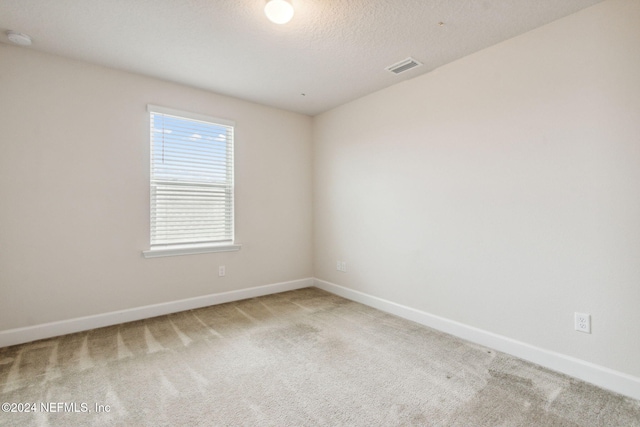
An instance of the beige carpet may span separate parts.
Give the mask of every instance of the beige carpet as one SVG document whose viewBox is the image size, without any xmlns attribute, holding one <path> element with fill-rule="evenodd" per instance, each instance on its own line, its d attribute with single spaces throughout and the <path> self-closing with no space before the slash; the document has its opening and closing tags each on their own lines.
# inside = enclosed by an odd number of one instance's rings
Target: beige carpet
<svg viewBox="0 0 640 427">
<path fill-rule="evenodd" d="M 469 343 L 324 292 L 312 288 L 211 307 L 0 349 L 0 402 L 35 403 L 35 413 L 0 413 L 0 425 L 19 426 L 175 426 L 190 425 L 213 426 L 409 426 L 640 426 L 640 403 L 492 350 Z M 96 405 L 109 405 L 109 412 L 96 412 Z"/>
</svg>

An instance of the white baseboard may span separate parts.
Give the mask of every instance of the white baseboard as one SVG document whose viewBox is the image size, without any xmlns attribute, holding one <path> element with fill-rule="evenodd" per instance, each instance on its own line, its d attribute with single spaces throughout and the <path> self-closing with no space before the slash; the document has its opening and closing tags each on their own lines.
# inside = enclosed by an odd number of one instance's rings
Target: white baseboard
<svg viewBox="0 0 640 427">
<path fill-rule="evenodd" d="M 297 280 L 208 295 L 175 301 L 54 322 L 26 327 L 0 331 L 0 347 L 4 347 L 67 334 L 198 308 L 314 286 L 329 292 L 458 337 L 523 359 L 624 395 L 640 400 L 640 378 L 623 373 L 569 356 L 540 348 L 509 338 L 415 309 L 318 279 L 306 278 Z"/>
<path fill-rule="evenodd" d="M 318 279 L 314 279 L 314 285 L 318 288 L 340 296 L 452 335 L 517 357 L 565 374 L 632 398 L 640 400 L 640 378 L 620 372 L 576 358 L 530 345 L 525 343 L 428 313 Z"/>
<path fill-rule="evenodd" d="M 25 327 L 0 331 L 0 347 L 14 345 L 76 332 L 118 324 L 198 308 L 293 290 L 313 286 L 313 278 L 306 278 L 297 280 L 207 295 L 180 300 L 89 316 Z"/>
</svg>

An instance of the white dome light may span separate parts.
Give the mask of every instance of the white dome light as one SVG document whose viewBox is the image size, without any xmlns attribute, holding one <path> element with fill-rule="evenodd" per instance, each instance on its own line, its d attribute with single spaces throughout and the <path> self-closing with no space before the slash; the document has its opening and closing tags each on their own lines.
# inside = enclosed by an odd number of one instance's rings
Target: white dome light
<svg viewBox="0 0 640 427">
<path fill-rule="evenodd" d="M 277 24 L 284 24 L 290 21 L 294 14 L 294 10 L 292 4 L 287 0 L 269 0 L 265 7 L 265 13 L 269 20 Z"/>
<path fill-rule="evenodd" d="M 11 30 L 6 32 L 7 38 L 13 43 L 22 46 L 28 46 L 32 44 L 32 41 L 30 37 L 26 34 L 21 33 L 13 31 L 12 32 Z"/>
</svg>

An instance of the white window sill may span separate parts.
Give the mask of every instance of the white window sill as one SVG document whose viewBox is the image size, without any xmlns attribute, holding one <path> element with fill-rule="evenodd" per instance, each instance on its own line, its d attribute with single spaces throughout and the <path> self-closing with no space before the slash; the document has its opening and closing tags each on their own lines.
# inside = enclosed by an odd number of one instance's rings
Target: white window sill
<svg viewBox="0 0 640 427">
<path fill-rule="evenodd" d="M 150 258 L 199 254 L 217 252 L 237 251 L 241 249 L 241 244 L 204 244 L 202 245 L 177 245 L 153 247 L 149 250 L 142 252 L 144 258 Z"/>
</svg>

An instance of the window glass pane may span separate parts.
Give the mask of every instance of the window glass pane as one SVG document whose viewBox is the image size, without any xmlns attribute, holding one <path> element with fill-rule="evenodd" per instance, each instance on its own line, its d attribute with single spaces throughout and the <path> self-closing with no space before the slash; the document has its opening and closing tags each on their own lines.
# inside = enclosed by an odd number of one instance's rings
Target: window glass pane
<svg viewBox="0 0 640 427">
<path fill-rule="evenodd" d="M 176 244 L 233 242 L 233 126 L 213 122 L 209 122 L 155 112 L 151 109 L 151 246 Z"/>
</svg>

